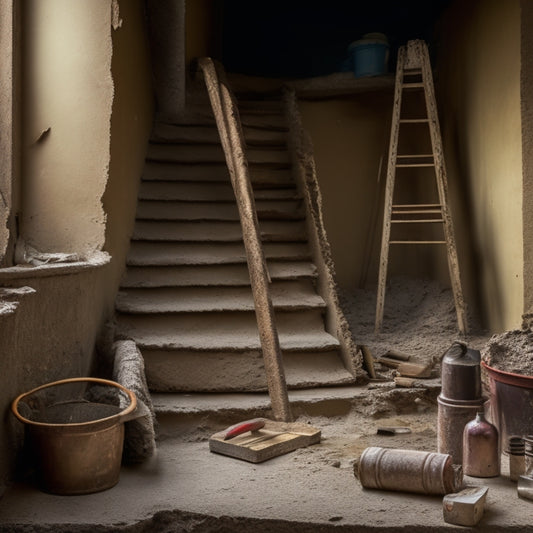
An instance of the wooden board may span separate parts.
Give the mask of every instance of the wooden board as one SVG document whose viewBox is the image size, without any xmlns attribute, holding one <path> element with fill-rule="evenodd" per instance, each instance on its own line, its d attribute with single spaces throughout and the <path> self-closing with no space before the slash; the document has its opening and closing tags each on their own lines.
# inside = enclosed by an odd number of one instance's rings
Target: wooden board
<svg viewBox="0 0 533 533">
<path fill-rule="evenodd" d="M 210 451 L 254 463 L 259 463 L 280 455 L 320 442 L 321 438 L 321 431 L 307 424 L 278 422 L 267 420 L 263 429 L 251 432 L 247 432 L 225 441 L 223 440 L 224 431 L 212 435 L 209 441 Z"/>
</svg>

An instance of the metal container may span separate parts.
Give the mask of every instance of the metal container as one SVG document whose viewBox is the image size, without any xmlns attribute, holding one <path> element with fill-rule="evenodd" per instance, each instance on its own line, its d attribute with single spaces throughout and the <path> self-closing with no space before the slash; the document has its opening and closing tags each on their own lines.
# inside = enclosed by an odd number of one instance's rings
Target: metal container
<svg viewBox="0 0 533 533">
<path fill-rule="evenodd" d="M 63 495 L 92 493 L 110 488 L 118 482 L 124 441 L 124 421 L 136 409 L 136 398 L 134 393 L 116 382 L 95 378 L 72 378 L 47 384 L 20 395 L 12 402 L 12 411 L 19 420 L 24 423 L 35 463 L 40 488 L 46 492 Z"/>
<path fill-rule="evenodd" d="M 500 460 L 499 437 L 497 428 L 485 419 L 484 412 L 478 412 L 475 419 L 466 424 L 464 429 L 463 450 L 463 468 L 464 474 L 475 477 L 496 477 L 500 475 Z"/>
<path fill-rule="evenodd" d="M 477 412 L 482 411 L 485 400 L 482 398 L 470 401 L 452 400 L 445 399 L 440 396 L 437 398 L 438 408 L 437 439 L 437 452 L 451 455 L 455 464 L 462 464 L 463 458 L 463 434 L 466 424 L 476 416 Z"/>
<path fill-rule="evenodd" d="M 363 487 L 367 488 L 441 495 L 456 492 L 462 488 L 462 468 L 458 465 L 454 465 L 451 456 L 432 452 L 398 449 L 389 449 L 378 447 L 369 447 L 364 450 L 361 456 L 355 473 Z"/>
<path fill-rule="evenodd" d="M 475 417 L 477 412 L 482 411 L 485 400 L 482 396 L 481 381 L 480 354 L 478 350 L 469 349 L 466 344 L 460 341 L 455 341 L 445 354 L 442 360 L 441 373 L 441 393 L 438 398 L 437 452 L 451 455 L 455 464 L 462 464 L 463 458 L 463 434 L 465 425 Z"/>
<path fill-rule="evenodd" d="M 505 451 L 509 459 L 509 476 L 511 481 L 518 481 L 519 476 L 525 474 L 525 448 L 524 439 L 519 436 L 511 436 L 508 441 L 508 445 Z"/>
<path fill-rule="evenodd" d="M 480 363 L 481 359 L 479 351 L 468 348 L 463 342 L 455 341 L 445 354 L 442 360 L 441 373 L 441 379 L 442 383 L 441 394 L 442 398 L 448 400 L 455 400 L 468 401 L 477 400 L 482 396 Z"/>
<path fill-rule="evenodd" d="M 533 430 L 533 376 L 510 373 L 491 367 L 483 361 L 480 366 L 487 372 L 489 380 L 491 420 L 498 427 L 502 449 L 511 435 L 527 436 Z"/>
</svg>

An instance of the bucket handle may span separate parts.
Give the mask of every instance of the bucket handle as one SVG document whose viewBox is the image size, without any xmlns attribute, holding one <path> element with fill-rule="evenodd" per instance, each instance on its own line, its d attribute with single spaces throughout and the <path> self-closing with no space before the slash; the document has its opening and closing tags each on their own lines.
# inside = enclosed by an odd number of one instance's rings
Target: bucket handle
<svg viewBox="0 0 533 533">
<path fill-rule="evenodd" d="M 23 423 L 37 425 L 42 425 L 41 423 L 30 420 L 21 415 L 18 411 L 18 404 L 23 398 L 43 389 L 62 384 L 81 382 L 87 381 L 104 385 L 107 385 L 118 388 L 127 395 L 130 403 L 126 408 L 116 415 L 112 416 L 118 416 L 121 422 L 126 418 L 132 418 L 128 416 L 134 412 L 137 406 L 137 400 L 134 392 L 128 389 L 119 383 L 113 381 L 100 378 L 86 377 L 80 377 L 76 378 L 71 378 L 60 380 L 42 385 L 20 395 L 15 398 L 11 405 L 11 409 L 14 415 Z"/>
</svg>

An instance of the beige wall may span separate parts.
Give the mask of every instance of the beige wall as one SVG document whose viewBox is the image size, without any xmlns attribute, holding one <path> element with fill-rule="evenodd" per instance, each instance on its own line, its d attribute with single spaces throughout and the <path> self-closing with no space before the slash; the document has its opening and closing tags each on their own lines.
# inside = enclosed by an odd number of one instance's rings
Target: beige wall
<svg viewBox="0 0 533 533">
<path fill-rule="evenodd" d="M 368 94 L 346 99 L 311 101 L 300 101 L 300 108 L 304 127 L 310 135 L 313 142 L 318 179 L 323 197 L 323 209 L 324 223 L 332 251 L 338 283 L 342 288 L 353 289 L 366 279 L 371 283 L 377 278 L 377 264 L 381 235 L 378 226 L 382 218 L 382 183 L 378 183 L 378 172 L 388 137 L 387 127 L 389 122 L 392 99 L 392 90 L 384 94 Z"/>
<path fill-rule="evenodd" d="M 70 0 L 25 0 L 23 12 L 23 69 L 22 211 L 21 228 L 23 238 L 39 250 L 50 252 L 75 252 L 84 253 L 101 248 L 104 243 L 105 218 L 101 200 L 108 174 L 110 118 L 113 95 L 113 82 L 111 76 L 111 0 L 93 0 L 89 2 L 74 2 Z"/>
<path fill-rule="evenodd" d="M 25 107 L 23 127 L 23 234 L 31 243 L 44 251 L 96 251 L 90 264 L 64 265 L 0 269 L 0 348 L 3 380 L 0 390 L 0 410 L 4 421 L 0 428 L 0 496 L 13 471 L 16 456 L 22 445 L 21 427 L 10 414 L 10 404 L 16 395 L 37 386 L 57 379 L 96 373 L 106 352 L 95 355 L 109 329 L 104 326 L 111 313 L 132 230 L 139 182 L 143 167 L 147 139 L 151 126 L 153 103 L 143 21 L 143 0 L 74 2 L 70 0 L 24 0 L 21 26 L 24 39 L 23 88 Z M 19 305 L 12 314 L 1 287 L 31 287 L 31 293 L 14 299 Z M 99 250 L 105 245 L 112 263 Z M 34 142 L 49 128 L 40 142 Z"/>
<path fill-rule="evenodd" d="M 478 283 L 481 310 L 491 331 L 495 332 L 520 327 L 523 307 L 522 170 L 520 92 L 520 0 L 497 1 L 493 0 L 465 2 L 457 1 L 443 20 L 438 72 L 443 134 L 445 138 L 450 172 L 450 186 L 456 206 L 462 206 L 462 212 L 455 212 L 461 260 L 463 258 L 465 283 L 470 289 Z"/>
<path fill-rule="evenodd" d="M 113 53 L 111 68 L 114 85 L 114 98 L 112 107 L 109 176 L 103 200 L 103 204 L 106 217 L 105 242 L 104 248 L 113 258 L 107 280 L 109 284 L 105 292 L 108 296 L 108 307 L 112 308 L 117 287 L 123 271 L 133 229 L 139 184 L 143 169 L 149 135 L 152 127 L 154 100 L 152 92 L 147 30 L 144 19 L 143 0 L 121 0 L 119 13 L 121 25 L 112 31 Z"/>
</svg>

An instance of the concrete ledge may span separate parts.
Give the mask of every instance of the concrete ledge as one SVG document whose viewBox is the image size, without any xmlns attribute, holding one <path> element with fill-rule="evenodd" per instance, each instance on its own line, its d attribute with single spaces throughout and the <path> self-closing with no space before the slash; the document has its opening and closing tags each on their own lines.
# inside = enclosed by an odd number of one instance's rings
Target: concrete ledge
<svg viewBox="0 0 533 533">
<path fill-rule="evenodd" d="M 73 274 L 86 270 L 105 266 L 110 262 L 111 256 L 105 252 L 95 252 L 84 261 L 65 263 L 50 263 L 38 266 L 26 265 L 19 265 L 0 269 L 0 283 L 4 283 L 10 280 L 21 279 L 28 279 Z"/>
</svg>

